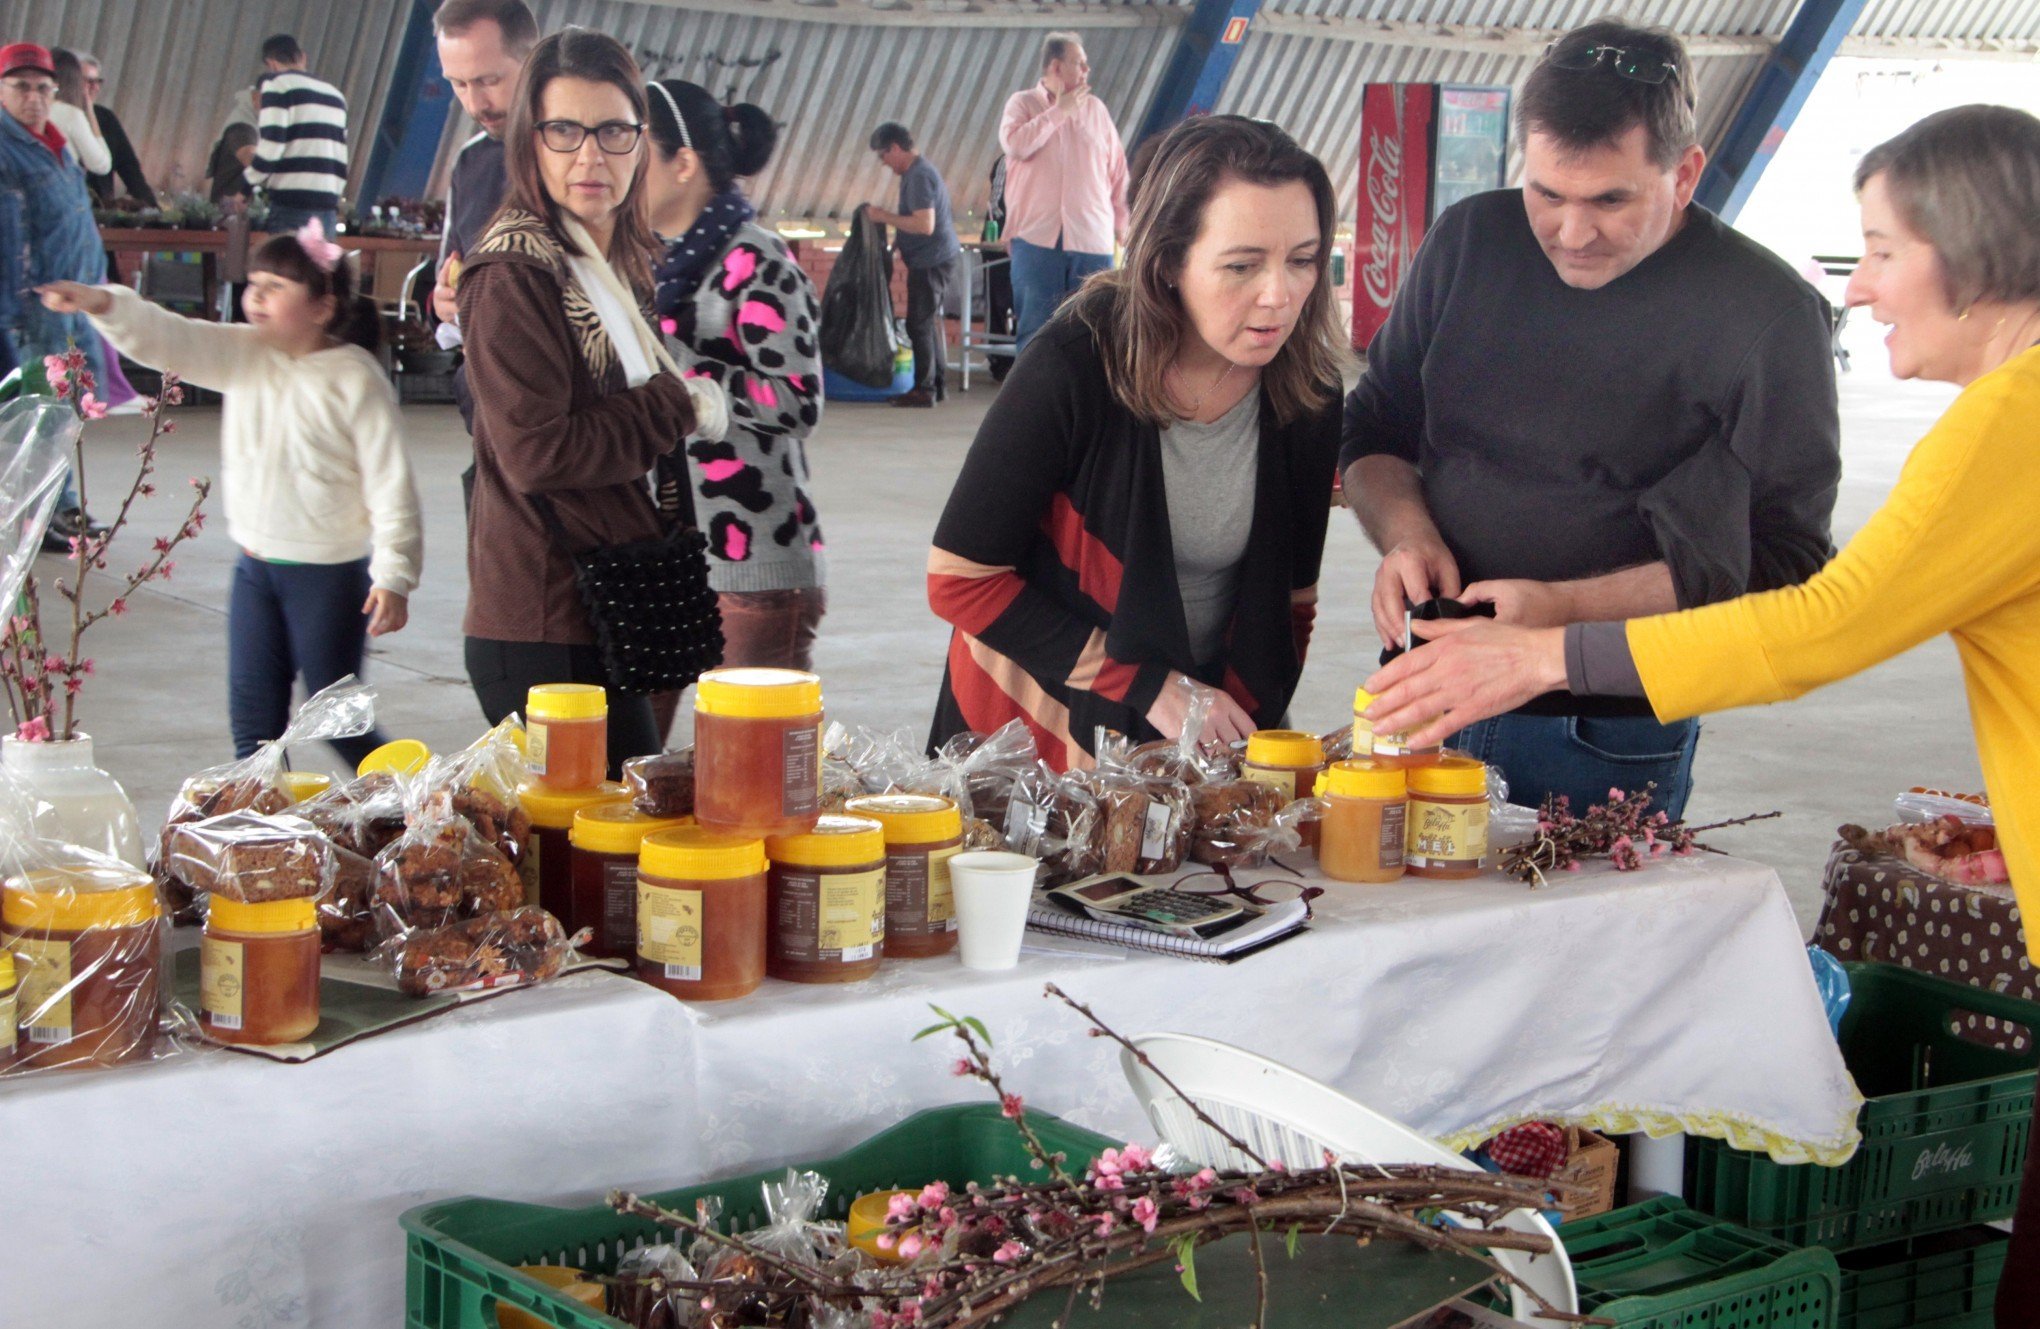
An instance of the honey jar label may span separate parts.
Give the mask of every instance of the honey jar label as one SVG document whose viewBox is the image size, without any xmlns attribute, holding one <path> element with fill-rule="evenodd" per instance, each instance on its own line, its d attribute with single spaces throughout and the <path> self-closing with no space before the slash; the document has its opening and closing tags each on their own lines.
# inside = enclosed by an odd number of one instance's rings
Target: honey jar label
<svg viewBox="0 0 2040 1329">
<path fill-rule="evenodd" d="M 1046 832 L 1050 811 L 1047 807 L 1015 797 L 1009 804 L 1003 834 L 1006 844 L 1017 852 L 1031 856 L 1036 855 L 1042 837 Z"/>
<path fill-rule="evenodd" d="M 1379 850 L 1380 866 L 1385 869 L 1401 867 L 1405 861 L 1407 829 L 1407 803 L 1394 802 L 1386 805 L 1382 810 Z"/>
<path fill-rule="evenodd" d="M 792 728 L 785 732 L 783 742 L 783 816 L 804 817 L 818 813 L 821 806 L 821 728 Z"/>
<path fill-rule="evenodd" d="M 638 880 L 636 864 L 628 859 L 616 859 L 603 862 L 601 881 L 602 888 L 597 940 L 602 954 L 629 955 L 638 936 L 638 915 L 641 887 Z"/>
<path fill-rule="evenodd" d="M 1410 804 L 1410 818 L 1407 825 L 1406 862 L 1409 867 L 1424 868 L 1477 866 L 1487 851 L 1489 809 L 1485 800 L 1464 804 L 1435 803 L 1413 799 Z"/>
<path fill-rule="evenodd" d="M 1296 773 L 1290 770 L 1274 769 L 1252 765 L 1243 765 L 1240 774 L 1242 780 L 1275 787 L 1283 791 L 1286 798 L 1295 798 L 1298 779 Z"/>
<path fill-rule="evenodd" d="M 877 955 L 885 937 L 887 873 L 881 868 L 863 872 L 822 874 L 775 870 L 770 944 L 776 960 L 797 963 L 851 963 L 869 960 Z"/>
<path fill-rule="evenodd" d="M 201 944 L 201 1006 L 213 1026 L 222 1030 L 237 1031 L 242 1028 L 246 971 L 244 944 L 205 937 Z"/>
<path fill-rule="evenodd" d="M 703 892 L 646 885 L 640 878 L 637 889 L 637 952 L 643 960 L 663 966 L 666 979 L 700 981 L 702 977 L 703 926 Z"/>
<path fill-rule="evenodd" d="M 547 762 L 548 739 L 546 723 L 539 721 L 527 721 L 525 743 L 525 761 L 528 772 L 533 776 L 542 777 L 548 773 Z"/>
<path fill-rule="evenodd" d="M 953 890 L 951 878 L 950 861 L 962 851 L 960 846 L 933 851 L 928 857 L 927 917 L 930 932 L 953 932 L 956 928 Z"/>
<path fill-rule="evenodd" d="M 72 1037 L 72 1006 L 73 972 L 71 943 L 23 934 L 12 943 L 21 970 L 17 995 L 20 1024 L 30 1044 L 54 1044 L 68 1042 Z"/>
<path fill-rule="evenodd" d="M 889 856 L 885 877 L 885 928 L 888 936 L 932 936 L 954 930 L 954 905 L 949 863 L 961 850 L 958 845 L 921 854 Z"/>
</svg>

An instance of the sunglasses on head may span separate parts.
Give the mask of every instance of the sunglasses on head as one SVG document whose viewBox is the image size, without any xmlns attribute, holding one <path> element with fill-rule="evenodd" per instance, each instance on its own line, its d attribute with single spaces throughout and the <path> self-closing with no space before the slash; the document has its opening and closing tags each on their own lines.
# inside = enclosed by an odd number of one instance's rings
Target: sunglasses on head
<svg viewBox="0 0 2040 1329">
<path fill-rule="evenodd" d="M 1607 45 L 1592 45 L 1562 52 L 1558 41 L 1546 48 L 1546 58 L 1554 67 L 1577 72 L 1590 71 L 1606 63 L 1620 78 L 1651 85 L 1661 84 L 1679 69 L 1677 64 L 1661 55 L 1642 51 L 1631 51 Z"/>
</svg>

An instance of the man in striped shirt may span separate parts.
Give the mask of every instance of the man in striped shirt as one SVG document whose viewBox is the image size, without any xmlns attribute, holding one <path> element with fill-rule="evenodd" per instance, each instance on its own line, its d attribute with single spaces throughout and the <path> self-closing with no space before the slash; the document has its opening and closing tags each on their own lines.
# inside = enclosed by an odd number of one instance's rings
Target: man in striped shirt
<svg viewBox="0 0 2040 1329">
<path fill-rule="evenodd" d="M 276 35 L 263 42 L 263 66 L 272 74 L 262 88 L 258 121 L 260 141 L 246 173 L 250 183 L 266 189 L 270 207 L 266 230 L 273 234 L 292 233 L 313 217 L 322 221 L 327 236 L 335 233 L 338 207 L 348 177 L 346 102 L 337 88 L 306 73 L 307 55 L 292 35 Z"/>
</svg>

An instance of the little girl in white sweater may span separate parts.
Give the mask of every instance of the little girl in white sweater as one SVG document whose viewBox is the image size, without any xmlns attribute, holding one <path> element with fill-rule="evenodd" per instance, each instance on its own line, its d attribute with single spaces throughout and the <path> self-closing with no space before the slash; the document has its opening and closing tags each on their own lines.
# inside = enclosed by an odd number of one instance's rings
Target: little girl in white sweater
<svg viewBox="0 0 2040 1329">
<path fill-rule="evenodd" d="M 243 306 L 249 325 L 224 325 L 188 319 L 152 305 L 127 288 L 60 282 L 37 288 L 46 307 L 59 312 L 85 312 L 108 340 L 131 358 L 224 394 L 221 428 L 225 512 L 230 535 L 240 547 L 229 608 L 229 703 L 237 757 L 280 735 L 289 717 L 293 682 L 301 676 L 308 695 L 361 668 L 367 639 L 403 628 L 423 557 L 420 510 L 393 391 L 374 357 L 346 337 L 356 323 L 375 331 L 357 309 L 345 258 L 314 221 L 295 235 L 272 236 L 252 257 Z M 373 732 L 332 744 L 350 766 L 385 740 Z"/>
</svg>

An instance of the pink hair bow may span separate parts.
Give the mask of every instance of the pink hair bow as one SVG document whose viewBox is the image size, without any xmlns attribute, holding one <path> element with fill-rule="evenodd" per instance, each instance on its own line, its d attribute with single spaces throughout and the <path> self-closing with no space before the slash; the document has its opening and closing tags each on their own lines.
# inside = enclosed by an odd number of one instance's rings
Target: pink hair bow
<svg viewBox="0 0 2040 1329">
<path fill-rule="evenodd" d="M 326 238 L 321 219 L 314 217 L 305 222 L 295 233 L 295 237 L 310 259 L 322 271 L 331 273 L 345 255 L 342 248 Z"/>
</svg>

